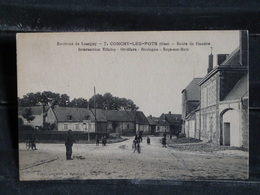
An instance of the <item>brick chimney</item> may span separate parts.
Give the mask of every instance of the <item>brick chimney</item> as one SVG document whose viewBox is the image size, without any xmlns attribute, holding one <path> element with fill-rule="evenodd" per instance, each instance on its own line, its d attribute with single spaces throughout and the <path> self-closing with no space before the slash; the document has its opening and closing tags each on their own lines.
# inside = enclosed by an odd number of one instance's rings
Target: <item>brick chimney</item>
<svg viewBox="0 0 260 195">
<path fill-rule="evenodd" d="M 217 64 L 220 65 L 226 60 L 229 54 L 218 54 L 217 57 Z"/>
<path fill-rule="evenodd" d="M 171 111 L 169 111 L 170 116 L 171 115 Z"/>
<path fill-rule="evenodd" d="M 211 54 L 209 56 L 209 62 L 208 66 L 207 73 L 211 72 L 213 69 L 213 60 L 212 47 L 211 48 Z"/>
<path fill-rule="evenodd" d="M 242 31 L 240 31 L 240 57 L 239 61 L 241 65 L 246 66 L 248 65 L 248 51 L 247 53 L 248 47 L 248 32 L 244 30 Z"/>
</svg>

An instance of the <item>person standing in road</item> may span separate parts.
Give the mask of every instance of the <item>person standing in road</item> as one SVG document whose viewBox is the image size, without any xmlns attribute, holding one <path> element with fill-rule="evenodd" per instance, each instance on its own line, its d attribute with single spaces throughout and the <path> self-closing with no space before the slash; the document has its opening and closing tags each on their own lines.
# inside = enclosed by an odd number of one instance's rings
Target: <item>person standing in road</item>
<svg viewBox="0 0 260 195">
<path fill-rule="evenodd" d="M 66 150 L 66 159 L 68 160 L 72 160 L 71 155 L 72 157 L 72 148 L 74 140 L 73 139 L 72 134 L 72 130 L 69 130 L 67 135 L 66 138 L 65 142 Z"/>
<path fill-rule="evenodd" d="M 99 138 L 97 134 L 96 136 L 96 146 L 100 145 L 99 144 Z"/>
</svg>

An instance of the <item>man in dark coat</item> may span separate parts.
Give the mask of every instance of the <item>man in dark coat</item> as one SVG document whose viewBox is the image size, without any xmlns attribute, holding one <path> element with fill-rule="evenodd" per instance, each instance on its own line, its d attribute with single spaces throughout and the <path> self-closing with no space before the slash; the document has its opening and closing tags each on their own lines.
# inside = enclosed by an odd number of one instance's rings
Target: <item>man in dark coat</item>
<svg viewBox="0 0 260 195">
<path fill-rule="evenodd" d="M 74 140 L 73 139 L 72 134 L 72 130 L 69 130 L 67 135 L 66 138 L 65 142 L 66 150 L 66 159 L 68 160 L 72 160 L 71 156 L 72 154 L 72 148 Z"/>
</svg>

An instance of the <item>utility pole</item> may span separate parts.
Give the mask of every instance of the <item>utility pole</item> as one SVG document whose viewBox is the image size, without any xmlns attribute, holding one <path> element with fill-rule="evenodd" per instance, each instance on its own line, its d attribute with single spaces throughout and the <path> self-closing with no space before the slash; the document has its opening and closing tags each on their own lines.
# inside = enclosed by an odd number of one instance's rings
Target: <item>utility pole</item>
<svg viewBox="0 0 260 195">
<path fill-rule="evenodd" d="M 94 88 L 94 102 L 95 116 L 95 134 L 97 131 L 97 124 L 96 111 L 96 94 L 95 85 Z"/>
</svg>

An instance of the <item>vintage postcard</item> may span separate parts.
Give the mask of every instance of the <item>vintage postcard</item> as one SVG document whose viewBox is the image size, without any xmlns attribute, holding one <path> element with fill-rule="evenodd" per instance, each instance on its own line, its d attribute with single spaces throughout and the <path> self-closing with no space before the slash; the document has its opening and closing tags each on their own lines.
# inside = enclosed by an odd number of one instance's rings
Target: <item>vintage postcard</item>
<svg viewBox="0 0 260 195">
<path fill-rule="evenodd" d="M 248 178 L 249 163 L 248 158 L 249 154 L 248 77 L 248 31 L 149 31 L 147 32 L 90 32 L 68 33 L 17 33 L 17 42 L 19 158 L 19 170 L 20 180 L 80 180 L 113 179 L 163 180 L 201 180 L 220 179 L 243 180 Z"/>
</svg>

